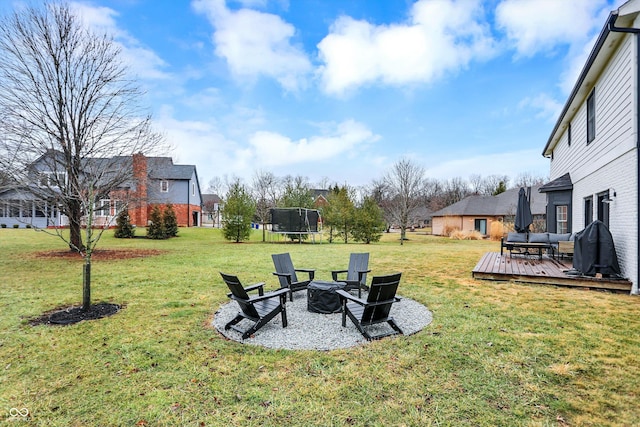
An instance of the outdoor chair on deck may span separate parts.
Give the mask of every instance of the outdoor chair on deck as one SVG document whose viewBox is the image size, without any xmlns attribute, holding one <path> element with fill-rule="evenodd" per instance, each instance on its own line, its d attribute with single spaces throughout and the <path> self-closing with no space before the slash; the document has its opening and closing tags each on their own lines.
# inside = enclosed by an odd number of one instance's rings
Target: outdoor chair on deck
<svg viewBox="0 0 640 427">
<path fill-rule="evenodd" d="M 236 317 L 225 325 L 225 330 L 232 328 L 242 334 L 242 339 L 248 338 L 272 319 L 279 313 L 281 314 L 283 328 L 287 326 L 287 318 L 285 305 L 287 289 L 282 289 L 265 293 L 263 287 L 265 283 L 259 283 L 251 286 L 243 287 L 237 276 L 225 274 L 221 272 L 220 274 L 230 290 L 228 297 L 237 302 L 241 310 Z M 235 325 L 242 321 L 244 318 L 255 323 L 251 327 L 245 330 L 241 329 Z M 258 295 L 250 297 L 247 292 L 258 290 Z"/>
<path fill-rule="evenodd" d="M 371 283 L 367 300 L 360 299 L 343 290 L 335 290 L 340 297 L 342 305 L 342 326 L 346 328 L 346 317 L 348 316 L 357 328 L 367 340 L 378 339 L 391 335 L 402 334 L 402 331 L 389 314 L 393 303 L 400 300 L 395 296 L 401 277 L 401 273 L 391 274 L 393 275 L 381 276 L 374 276 Z M 365 328 L 382 323 L 386 323 L 390 326 L 392 330 L 371 335 Z"/>
<path fill-rule="evenodd" d="M 368 269 L 369 253 L 351 253 L 347 270 L 338 270 L 332 271 L 332 275 L 333 281 L 346 283 L 346 291 L 358 288 L 358 297 L 361 298 L 361 292 L 362 288 L 367 289 L 366 284 L 366 274 L 372 271 Z M 343 274 L 346 273 L 346 279 L 339 279 L 339 274 Z"/>
<path fill-rule="evenodd" d="M 309 283 L 314 279 L 315 273 L 315 269 L 295 269 L 294 267 L 289 253 L 284 253 L 282 254 L 273 254 L 272 257 L 276 271 L 272 274 L 278 276 L 280 282 L 281 288 L 287 288 L 289 291 L 291 301 L 293 301 L 293 292 L 306 289 Z M 297 276 L 296 272 L 303 272 L 308 274 L 309 276 L 308 280 L 299 280 Z"/>
</svg>

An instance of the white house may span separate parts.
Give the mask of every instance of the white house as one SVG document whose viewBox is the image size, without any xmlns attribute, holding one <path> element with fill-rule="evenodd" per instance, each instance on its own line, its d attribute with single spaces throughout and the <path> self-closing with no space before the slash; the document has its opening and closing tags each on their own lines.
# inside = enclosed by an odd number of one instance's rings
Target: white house
<svg viewBox="0 0 640 427">
<path fill-rule="evenodd" d="M 540 189 L 547 195 L 547 226 L 550 233 L 562 228 L 572 231 L 580 231 L 593 220 L 599 219 L 608 226 L 612 234 L 623 275 L 633 282 L 632 293 L 637 294 L 640 281 L 638 268 L 640 219 L 638 215 L 640 203 L 639 181 L 640 159 L 638 154 L 640 145 L 640 101 L 638 95 L 640 84 L 640 0 L 629 0 L 610 14 L 564 107 L 543 150 L 543 155 L 550 159 L 550 182 Z"/>
</svg>

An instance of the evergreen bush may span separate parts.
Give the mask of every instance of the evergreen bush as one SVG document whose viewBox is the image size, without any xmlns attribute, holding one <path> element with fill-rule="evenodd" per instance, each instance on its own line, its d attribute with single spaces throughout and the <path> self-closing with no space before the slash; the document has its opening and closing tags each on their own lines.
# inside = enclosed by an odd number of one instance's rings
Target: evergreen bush
<svg viewBox="0 0 640 427">
<path fill-rule="evenodd" d="M 165 228 L 163 220 L 163 216 L 160 209 L 156 204 L 153 208 L 150 214 L 150 223 L 147 229 L 147 238 L 154 239 L 166 239 L 167 237 Z"/>
<path fill-rule="evenodd" d="M 173 204 L 167 204 L 164 210 L 163 215 L 163 219 L 165 230 L 167 238 L 174 237 L 178 236 L 178 228 L 177 217 L 172 205 Z"/>
<path fill-rule="evenodd" d="M 135 234 L 135 230 L 130 221 L 130 218 L 127 209 L 123 209 L 119 214 L 116 220 L 116 229 L 114 233 L 114 238 L 133 238 Z"/>
</svg>

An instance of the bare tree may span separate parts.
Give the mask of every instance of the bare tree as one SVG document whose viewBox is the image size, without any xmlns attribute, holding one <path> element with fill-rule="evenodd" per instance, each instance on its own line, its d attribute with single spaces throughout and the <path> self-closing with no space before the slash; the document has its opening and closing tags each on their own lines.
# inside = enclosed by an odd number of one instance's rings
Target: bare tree
<svg viewBox="0 0 640 427">
<path fill-rule="evenodd" d="M 40 7 L 19 8 L 0 22 L 0 118 L 3 135 L 0 157 L 6 160 L 4 167 L 21 190 L 27 189 L 36 199 L 45 201 L 68 217 L 69 235 L 59 232 L 59 236 L 84 257 L 83 309 L 90 308 L 90 277 L 91 255 L 102 233 L 94 231 L 94 218 L 99 201 L 132 180 L 132 167 L 122 167 L 122 158 L 155 149 L 161 141 L 160 136 L 152 131 L 150 117 L 140 105 L 141 89 L 127 74 L 127 69 L 121 59 L 120 49 L 108 35 L 94 33 L 85 26 L 68 4 L 52 2 Z"/>
<path fill-rule="evenodd" d="M 508 187 L 509 177 L 508 175 L 490 175 L 484 178 L 484 182 L 482 194 L 487 195 L 494 195 L 499 193 L 501 189 L 505 189 Z"/>
<path fill-rule="evenodd" d="M 228 177 L 226 176 L 223 178 L 216 176 L 209 181 L 207 188 L 207 193 L 215 194 L 222 198 L 227 192 L 228 188 Z"/>
<path fill-rule="evenodd" d="M 400 227 L 401 233 L 400 241 L 402 245 L 406 237 L 406 229 L 416 221 L 418 212 L 422 204 L 422 194 L 424 190 L 424 168 L 416 164 L 409 159 L 405 158 L 396 162 L 385 177 L 385 180 L 390 197 L 390 212 L 393 222 Z"/>
<path fill-rule="evenodd" d="M 256 206 L 256 215 L 262 226 L 263 234 L 262 238 L 263 242 L 266 240 L 265 224 L 269 222 L 270 209 L 276 207 L 278 196 L 278 190 L 279 180 L 272 172 L 262 171 L 258 170 L 254 174 L 251 190 Z"/>
<path fill-rule="evenodd" d="M 533 172 L 522 172 L 517 176 L 513 185 L 513 188 L 528 187 L 537 185 L 541 185 L 548 181 L 548 177 L 540 175 L 538 175 Z"/>
</svg>

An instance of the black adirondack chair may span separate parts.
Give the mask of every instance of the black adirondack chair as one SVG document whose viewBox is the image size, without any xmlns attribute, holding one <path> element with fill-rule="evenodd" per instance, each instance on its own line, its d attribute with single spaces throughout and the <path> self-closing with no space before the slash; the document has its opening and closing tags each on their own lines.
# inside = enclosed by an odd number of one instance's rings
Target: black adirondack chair
<svg viewBox="0 0 640 427">
<path fill-rule="evenodd" d="M 287 288 L 289 291 L 291 301 L 293 301 L 293 292 L 306 289 L 309 283 L 314 279 L 315 273 L 315 269 L 295 269 L 294 267 L 289 253 L 285 253 L 281 254 L 273 254 L 272 257 L 276 271 L 272 274 L 278 276 L 281 288 Z M 308 273 L 308 280 L 299 280 L 297 276 L 297 272 Z"/>
<path fill-rule="evenodd" d="M 346 290 L 358 289 L 358 297 L 361 298 L 361 289 L 367 289 L 366 282 L 367 273 L 372 271 L 368 269 L 369 253 L 351 253 L 347 270 L 336 270 L 332 271 L 332 280 L 346 283 L 345 291 Z M 346 278 L 340 278 L 339 275 L 346 273 Z"/>
<path fill-rule="evenodd" d="M 225 325 L 225 330 L 232 328 L 242 334 L 242 339 L 246 339 L 252 335 L 271 320 L 279 313 L 281 314 L 283 328 L 287 326 L 287 319 L 285 303 L 287 290 L 283 289 L 265 293 L 264 290 L 264 283 L 259 283 L 251 286 L 243 287 L 237 276 L 230 275 L 220 272 L 224 282 L 226 283 L 231 292 L 227 296 L 237 302 L 241 310 L 236 317 Z M 250 328 L 244 330 L 234 325 L 236 325 L 244 319 L 254 322 Z M 258 290 L 258 295 L 250 297 L 247 292 Z"/>
<path fill-rule="evenodd" d="M 346 317 L 348 316 L 362 334 L 367 340 L 378 339 L 391 335 L 402 334 L 402 331 L 389 314 L 393 303 L 400 300 L 395 296 L 401 277 L 401 273 L 391 274 L 393 275 L 381 276 L 374 276 L 372 279 L 367 300 L 360 299 L 343 290 L 335 290 L 340 297 L 342 305 L 342 326 L 346 328 Z M 393 330 L 372 335 L 364 328 L 381 323 L 387 323 Z"/>
</svg>

